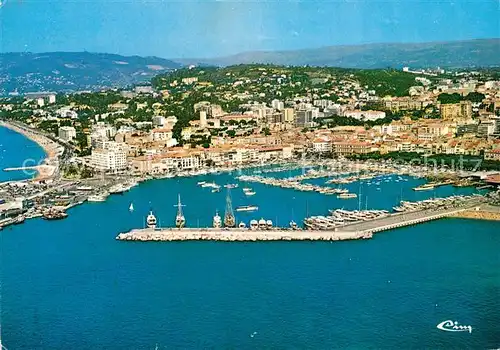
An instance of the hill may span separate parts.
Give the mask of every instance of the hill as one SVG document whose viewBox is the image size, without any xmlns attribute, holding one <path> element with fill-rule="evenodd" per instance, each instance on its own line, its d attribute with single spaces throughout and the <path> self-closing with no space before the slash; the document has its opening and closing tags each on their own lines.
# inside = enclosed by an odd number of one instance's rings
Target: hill
<svg viewBox="0 0 500 350">
<path fill-rule="evenodd" d="M 293 65 L 330 66 L 349 68 L 399 68 L 406 66 L 418 68 L 439 66 L 451 68 L 484 67 L 496 66 L 500 65 L 500 39 L 481 39 L 462 41 L 417 43 L 392 43 L 340 46 L 332 46 L 319 48 L 287 51 L 264 51 L 246 52 L 230 56 L 210 59 L 179 59 L 175 61 L 187 64 L 218 65 L 225 66 L 237 64 L 263 63 L 268 64 Z"/>
<path fill-rule="evenodd" d="M 179 63 L 156 57 L 123 56 L 112 54 L 81 52 L 57 52 L 53 53 L 0 53 L 0 96 L 16 91 L 20 93 L 44 91 L 71 91 L 94 90 L 110 87 L 118 87 L 150 80 L 154 75 L 172 70 L 181 66 Z"/>
</svg>

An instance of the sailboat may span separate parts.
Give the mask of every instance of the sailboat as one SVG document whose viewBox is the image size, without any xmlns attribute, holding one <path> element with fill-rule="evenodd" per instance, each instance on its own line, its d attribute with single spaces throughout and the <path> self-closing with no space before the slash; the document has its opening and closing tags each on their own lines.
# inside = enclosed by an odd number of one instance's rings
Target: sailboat
<svg viewBox="0 0 500 350">
<path fill-rule="evenodd" d="M 129 211 L 132 212 L 134 211 L 134 207 L 132 202 L 129 207 Z"/>
<path fill-rule="evenodd" d="M 227 227 L 234 227 L 235 225 L 235 218 L 233 210 L 230 192 L 230 188 L 227 188 L 226 205 L 225 213 L 224 218 L 224 226 Z"/>
<path fill-rule="evenodd" d="M 175 224 L 177 228 L 182 228 L 185 226 L 186 222 L 185 218 L 182 211 L 182 207 L 184 207 L 181 202 L 180 193 L 178 196 L 178 203 L 179 204 L 175 205 L 178 209 L 176 217 Z"/>
</svg>

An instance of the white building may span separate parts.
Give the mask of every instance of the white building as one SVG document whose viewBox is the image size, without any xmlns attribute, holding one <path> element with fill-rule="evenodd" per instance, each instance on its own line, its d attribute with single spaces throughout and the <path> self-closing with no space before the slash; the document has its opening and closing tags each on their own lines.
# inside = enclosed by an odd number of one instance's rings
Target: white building
<svg viewBox="0 0 500 350">
<path fill-rule="evenodd" d="M 206 111 L 202 110 L 200 112 L 200 128 L 206 128 L 207 126 L 207 115 Z"/>
<path fill-rule="evenodd" d="M 63 126 L 59 128 L 58 132 L 58 136 L 60 139 L 68 142 L 73 140 L 76 136 L 76 131 L 74 127 L 68 126 Z"/>
<path fill-rule="evenodd" d="M 78 115 L 76 111 L 71 110 L 71 108 L 69 107 L 62 107 L 56 112 L 58 113 L 60 118 L 69 118 L 74 119 L 78 118 Z"/>
<path fill-rule="evenodd" d="M 386 117 L 386 113 L 382 111 L 365 111 L 356 110 L 352 111 L 346 111 L 344 114 L 345 117 L 348 117 L 360 120 L 372 121 L 385 118 Z"/>
<path fill-rule="evenodd" d="M 283 110 L 284 108 L 284 102 L 283 102 L 279 100 L 275 99 L 271 101 L 272 108 L 273 108 L 277 110 Z"/>
<path fill-rule="evenodd" d="M 487 137 L 495 133 L 496 129 L 496 124 L 495 120 L 482 120 L 478 126 L 478 128 L 477 133 L 478 137 Z"/>
<path fill-rule="evenodd" d="M 173 116 L 170 116 L 166 118 L 165 122 L 166 122 L 164 126 L 168 128 L 173 128 L 175 124 L 176 124 L 178 120 L 177 117 Z"/>
<path fill-rule="evenodd" d="M 48 103 L 51 104 L 55 103 L 56 101 L 56 95 L 49 95 L 48 98 Z"/>
<path fill-rule="evenodd" d="M 282 111 L 284 119 L 283 117 L 283 119 L 285 123 L 294 124 L 295 122 L 295 110 L 292 108 L 286 108 Z"/>
<path fill-rule="evenodd" d="M 154 126 L 157 127 L 164 127 L 166 123 L 166 118 L 163 116 L 153 116 L 152 121 Z"/>
<path fill-rule="evenodd" d="M 153 87 L 148 85 L 143 85 L 139 86 L 136 86 L 134 89 L 135 93 L 140 94 L 138 93 L 148 94 L 153 92 Z"/>
<path fill-rule="evenodd" d="M 326 137 L 318 137 L 313 141 L 312 146 L 312 151 L 315 153 L 327 153 L 332 151 L 332 143 L 330 139 Z"/>
<path fill-rule="evenodd" d="M 181 80 L 183 84 L 189 85 L 197 82 L 198 81 L 198 77 L 191 77 L 187 78 L 184 78 Z"/>
<path fill-rule="evenodd" d="M 92 149 L 91 160 L 91 166 L 95 169 L 99 171 L 106 172 L 115 172 L 125 170 L 128 166 L 126 157 L 127 153 L 126 146 L 124 143 L 120 143 L 109 141 L 102 144 L 103 148 Z"/>
</svg>

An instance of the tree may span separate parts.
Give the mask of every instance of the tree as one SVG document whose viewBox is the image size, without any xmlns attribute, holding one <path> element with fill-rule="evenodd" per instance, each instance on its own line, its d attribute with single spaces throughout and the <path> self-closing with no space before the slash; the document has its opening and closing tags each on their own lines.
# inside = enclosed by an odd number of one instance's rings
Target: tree
<svg viewBox="0 0 500 350">
<path fill-rule="evenodd" d="M 485 95 L 481 93 L 475 92 L 471 92 L 467 96 L 466 95 L 464 99 L 476 103 L 481 103 L 485 97 Z"/>
<path fill-rule="evenodd" d="M 451 94 L 443 93 L 438 96 L 438 101 L 442 104 L 451 104 L 458 103 L 462 100 L 462 96 L 460 94 L 456 93 Z"/>
</svg>

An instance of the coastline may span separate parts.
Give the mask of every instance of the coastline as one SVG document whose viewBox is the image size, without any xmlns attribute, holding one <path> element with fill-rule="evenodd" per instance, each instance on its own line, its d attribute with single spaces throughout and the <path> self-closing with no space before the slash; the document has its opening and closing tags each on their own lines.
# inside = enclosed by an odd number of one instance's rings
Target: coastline
<svg viewBox="0 0 500 350">
<path fill-rule="evenodd" d="M 54 174 L 58 166 L 59 160 L 59 156 L 61 152 L 61 146 L 41 133 L 28 127 L 21 126 L 4 120 L 0 120 L 0 127 L 4 127 L 17 133 L 36 143 L 39 147 L 43 149 L 45 156 L 41 164 L 33 166 L 16 168 L 15 170 L 21 170 L 25 169 L 36 170 L 37 174 L 33 181 L 38 181 L 50 179 Z"/>
</svg>

